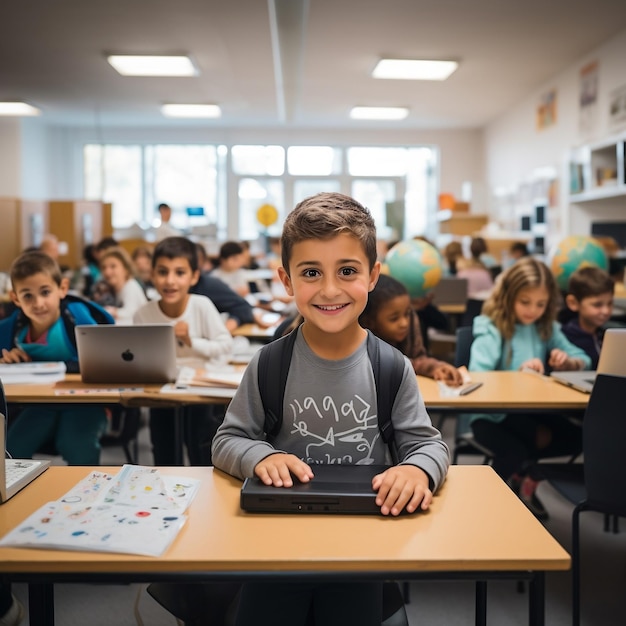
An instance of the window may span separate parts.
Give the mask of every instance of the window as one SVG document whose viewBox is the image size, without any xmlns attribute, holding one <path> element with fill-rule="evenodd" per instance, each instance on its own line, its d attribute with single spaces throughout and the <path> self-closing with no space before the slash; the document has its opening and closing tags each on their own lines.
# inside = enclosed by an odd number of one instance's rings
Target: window
<svg viewBox="0 0 626 626">
<path fill-rule="evenodd" d="M 289 174 L 296 176 L 325 176 L 337 174 L 341 173 L 341 150 L 335 148 L 324 146 L 306 147 L 308 146 L 294 146 L 287 149 L 287 165 Z"/>
</svg>

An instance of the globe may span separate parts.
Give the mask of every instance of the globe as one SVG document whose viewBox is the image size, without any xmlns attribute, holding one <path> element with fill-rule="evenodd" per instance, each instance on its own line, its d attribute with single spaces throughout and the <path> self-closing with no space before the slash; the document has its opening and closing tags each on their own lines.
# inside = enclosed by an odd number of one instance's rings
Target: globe
<svg viewBox="0 0 626 626">
<path fill-rule="evenodd" d="M 440 280 L 443 272 L 443 265 L 441 257 L 437 249 L 430 244 L 422 240 L 410 240 L 400 242 L 391 248 L 384 259 L 389 275 L 405 285 L 411 298 L 421 298 L 427 295 L 436 287 Z"/>
<path fill-rule="evenodd" d="M 572 273 L 581 267 L 595 266 L 608 271 L 609 264 L 607 255 L 602 245 L 594 238 L 587 236 L 569 236 L 559 242 L 550 255 L 551 259 L 550 266 L 559 288 L 565 292 L 568 287 L 568 282 Z"/>
</svg>

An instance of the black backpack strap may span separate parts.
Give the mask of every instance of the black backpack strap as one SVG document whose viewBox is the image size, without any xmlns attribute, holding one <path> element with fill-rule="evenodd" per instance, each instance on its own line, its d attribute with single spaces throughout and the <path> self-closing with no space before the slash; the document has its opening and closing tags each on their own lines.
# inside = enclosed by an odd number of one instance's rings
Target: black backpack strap
<svg viewBox="0 0 626 626">
<path fill-rule="evenodd" d="M 266 345 L 261 349 L 258 364 L 258 386 L 265 413 L 264 432 L 269 436 L 276 436 L 282 426 L 283 414 L 283 401 L 286 384 L 294 343 L 297 336 L 297 328 L 287 335 Z"/>
<path fill-rule="evenodd" d="M 368 355 L 372 364 L 377 394 L 377 411 L 379 430 L 383 441 L 391 447 L 394 437 L 394 432 L 391 414 L 394 402 L 402 381 L 405 367 L 404 357 L 401 352 L 377 337 L 370 331 L 368 331 L 367 344 Z"/>
</svg>

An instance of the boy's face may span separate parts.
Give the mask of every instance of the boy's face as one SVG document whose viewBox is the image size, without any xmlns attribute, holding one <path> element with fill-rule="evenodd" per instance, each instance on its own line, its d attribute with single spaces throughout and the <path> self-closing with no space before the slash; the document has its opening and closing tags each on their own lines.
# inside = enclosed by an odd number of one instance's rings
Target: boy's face
<svg viewBox="0 0 626 626">
<path fill-rule="evenodd" d="M 371 271 L 361 242 L 350 234 L 341 234 L 328 240 L 305 240 L 294 245 L 289 265 L 290 277 L 282 266 L 277 272 L 288 294 L 294 297 L 297 308 L 307 322 L 325 333 L 337 333 L 358 327 L 358 319 L 367 302 L 369 292 L 375 286 L 380 270 L 378 262 Z"/>
<path fill-rule="evenodd" d="M 156 259 L 152 275 L 152 281 L 161 298 L 161 303 L 166 306 L 174 306 L 186 301 L 190 287 L 197 282 L 199 275 L 199 270 L 192 271 L 188 258 L 182 257 L 176 257 L 172 259 L 164 257 L 160 257 Z"/>
<path fill-rule="evenodd" d="M 613 310 L 613 305 L 614 295 L 610 292 L 602 294 L 586 297 L 578 300 L 571 294 L 566 297 L 566 303 L 571 310 L 578 313 L 580 327 L 589 332 L 594 332 L 605 324 L 611 317 Z"/>
<path fill-rule="evenodd" d="M 52 326 L 60 316 L 60 303 L 67 293 L 68 285 L 66 280 L 62 280 L 59 286 L 47 273 L 38 273 L 14 283 L 11 295 L 13 303 L 20 308 L 29 319 L 34 329 L 41 331 L 46 330 Z"/>
</svg>

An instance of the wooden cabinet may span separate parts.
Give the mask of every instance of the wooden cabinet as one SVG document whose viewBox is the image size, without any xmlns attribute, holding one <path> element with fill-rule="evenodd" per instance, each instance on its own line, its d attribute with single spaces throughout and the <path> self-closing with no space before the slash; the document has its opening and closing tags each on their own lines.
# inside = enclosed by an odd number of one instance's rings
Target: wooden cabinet
<svg viewBox="0 0 626 626">
<path fill-rule="evenodd" d="M 13 260 L 26 248 L 37 246 L 41 243 L 41 237 L 49 229 L 48 216 L 48 206 L 46 201 L 31 201 L 14 198 L 0 198 L 0 214 L 1 218 L 0 239 L 0 271 L 8 271 Z"/>
<path fill-rule="evenodd" d="M 59 264 L 78 269 L 82 260 L 84 247 L 89 244 L 98 242 L 102 237 L 104 232 L 110 232 L 110 224 L 106 223 L 106 212 L 103 208 L 103 203 L 99 201 L 76 200 L 72 201 L 48 201 L 49 217 L 49 232 L 53 233 L 60 241 L 67 243 L 67 253 L 59 257 Z"/>
<path fill-rule="evenodd" d="M 484 215 L 473 214 L 461 211 L 457 212 L 448 210 L 441 210 L 437 212 L 437 219 L 439 223 L 439 232 L 445 234 L 449 234 L 457 236 L 473 235 L 482 229 L 488 223 L 488 217 Z"/>
</svg>

